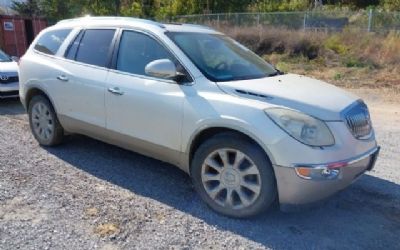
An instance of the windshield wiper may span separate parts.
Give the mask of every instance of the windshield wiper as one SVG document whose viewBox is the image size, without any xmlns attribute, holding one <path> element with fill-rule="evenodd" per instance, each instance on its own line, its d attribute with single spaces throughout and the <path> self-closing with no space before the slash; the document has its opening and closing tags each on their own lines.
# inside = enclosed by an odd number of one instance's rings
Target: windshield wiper
<svg viewBox="0 0 400 250">
<path fill-rule="evenodd" d="M 268 74 L 268 78 L 269 77 L 280 75 L 283 75 L 285 73 L 277 69 L 276 70 L 276 71 L 272 73 Z"/>
</svg>

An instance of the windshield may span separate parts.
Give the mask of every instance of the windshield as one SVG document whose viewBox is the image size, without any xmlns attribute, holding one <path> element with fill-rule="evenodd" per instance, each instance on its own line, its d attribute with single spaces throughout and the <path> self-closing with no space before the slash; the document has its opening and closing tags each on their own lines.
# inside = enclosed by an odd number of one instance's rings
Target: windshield
<svg viewBox="0 0 400 250">
<path fill-rule="evenodd" d="M 196 33 L 172 32 L 166 33 L 177 45 L 192 61 L 208 79 L 216 82 L 238 80 L 261 78 L 278 74 L 278 72 L 273 66 L 269 64 L 245 47 L 232 39 L 226 36 L 218 34 Z"/>
<path fill-rule="evenodd" d="M 7 55 L 7 54 L 0 50 L 0 62 L 9 62 L 13 60 Z"/>
</svg>

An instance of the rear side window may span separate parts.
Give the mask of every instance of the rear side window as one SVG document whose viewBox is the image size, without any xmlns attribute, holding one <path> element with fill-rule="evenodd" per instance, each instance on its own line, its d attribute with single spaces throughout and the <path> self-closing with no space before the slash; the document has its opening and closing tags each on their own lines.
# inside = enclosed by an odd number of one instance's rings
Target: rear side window
<svg viewBox="0 0 400 250">
<path fill-rule="evenodd" d="M 66 58 L 88 64 L 104 67 L 106 66 L 108 61 L 110 49 L 115 32 L 115 30 L 111 29 L 96 29 L 91 30 L 87 30 L 78 35 L 71 45 L 66 55 Z"/>
<path fill-rule="evenodd" d="M 42 35 L 37 42 L 34 47 L 34 49 L 43 53 L 51 55 L 55 55 L 59 48 L 71 31 L 71 29 L 60 29 L 62 30 L 57 30 L 49 31 Z"/>
</svg>

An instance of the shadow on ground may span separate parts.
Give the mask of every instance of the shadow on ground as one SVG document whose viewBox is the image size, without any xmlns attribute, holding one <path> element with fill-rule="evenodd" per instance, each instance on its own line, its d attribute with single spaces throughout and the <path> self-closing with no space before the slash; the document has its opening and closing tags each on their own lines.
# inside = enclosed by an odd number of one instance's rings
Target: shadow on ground
<svg viewBox="0 0 400 250">
<path fill-rule="evenodd" d="M 25 112 L 25 111 L 19 99 L 20 98 L 11 98 L 9 99 L 0 99 L 0 115 L 17 115 L 24 114 Z"/>
<path fill-rule="evenodd" d="M 399 249 L 400 219 L 399 205 L 395 194 L 399 194 L 400 185 L 375 177 L 366 175 L 346 190 L 336 195 L 325 204 L 313 209 L 301 212 L 285 214 L 275 208 L 256 218 L 245 220 L 238 220 L 226 218 L 215 213 L 206 206 L 199 198 L 192 187 L 189 177 L 178 169 L 168 164 L 134 153 L 82 136 L 73 135 L 67 138 L 66 143 L 56 148 L 46 148 L 49 152 L 77 168 L 87 172 L 92 175 L 128 190 L 136 194 L 153 199 L 198 218 L 222 230 L 226 230 L 259 243 L 267 247 L 282 249 L 293 248 L 327 248 L 331 249 L 340 248 L 366 248 L 370 249 L 383 248 L 395 248 Z"/>
</svg>

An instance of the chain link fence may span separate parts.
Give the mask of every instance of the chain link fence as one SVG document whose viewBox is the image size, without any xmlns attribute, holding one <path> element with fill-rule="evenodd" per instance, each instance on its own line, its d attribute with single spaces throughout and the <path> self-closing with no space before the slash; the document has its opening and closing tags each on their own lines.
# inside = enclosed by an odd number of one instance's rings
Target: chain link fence
<svg viewBox="0 0 400 250">
<path fill-rule="evenodd" d="M 385 32 L 395 30 L 400 31 L 400 12 L 385 12 L 375 11 L 371 10 L 357 11 L 358 12 L 344 11 L 321 12 L 317 11 L 297 12 L 283 12 L 261 13 L 226 13 L 212 14 L 190 15 L 184 15 L 175 17 L 174 21 L 178 22 L 200 24 L 217 27 L 222 26 L 271 26 L 281 28 L 300 30 L 333 31 L 341 31 L 344 29 L 353 29 L 362 30 L 368 32 Z"/>
</svg>

